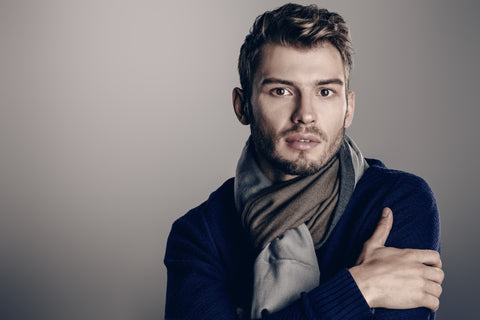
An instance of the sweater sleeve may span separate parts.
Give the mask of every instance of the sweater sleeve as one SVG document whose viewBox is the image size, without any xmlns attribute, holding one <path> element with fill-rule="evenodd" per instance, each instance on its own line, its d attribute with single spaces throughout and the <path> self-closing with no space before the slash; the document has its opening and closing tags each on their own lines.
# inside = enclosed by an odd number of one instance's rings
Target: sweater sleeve
<svg viewBox="0 0 480 320">
<path fill-rule="evenodd" d="M 393 187 L 386 199 L 383 205 L 391 208 L 393 212 L 393 226 L 385 245 L 390 247 L 401 248 L 426 249 L 433 250 L 440 252 L 440 225 L 438 209 L 436 203 L 433 193 L 430 188 L 424 180 L 418 177 L 409 174 L 401 176 Z M 415 320 L 435 319 L 435 313 L 426 308 L 419 308 L 403 310 L 391 310 L 380 308 L 374 309 L 374 319 L 391 319 L 402 320 L 404 319 Z"/>
<path fill-rule="evenodd" d="M 351 320 L 372 319 L 373 315 L 369 307 L 351 275 L 347 269 L 343 269 L 330 279 L 308 293 L 303 293 L 301 299 L 288 307 L 263 319 L 307 319 L 311 320 L 316 319 L 339 319 Z"/>
</svg>

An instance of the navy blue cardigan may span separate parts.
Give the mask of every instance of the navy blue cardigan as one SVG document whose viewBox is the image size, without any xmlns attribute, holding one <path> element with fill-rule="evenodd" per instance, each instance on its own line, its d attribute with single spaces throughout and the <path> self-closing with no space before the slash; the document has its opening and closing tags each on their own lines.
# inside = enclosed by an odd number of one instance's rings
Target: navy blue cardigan
<svg viewBox="0 0 480 320">
<path fill-rule="evenodd" d="M 292 304 L 279 312 L 269 315 L 268 319 L 430 319 L 434 319 L 434 314 L 425 308 L 402 310 L 370 309 L 347 268 L 354 266 L 364 243 L 372 234 L 379 220 L 382 209 L 387 206 L 392 209 L 394 224 L 385 246 L 401 248 L 411 248 L 439 250 L 439 219 L 437 206 L 432 192 L 424 180 L 411 174 L 386 168 L 380 161 L 368 159 L 369 167 L 360 180 L 343 215 L 325 244 L 316 252 L 321 273 L 321 280 L 319 286 L 307 293 Z M 249 313 L 252 296 L 252 275 L 254 252 L 246 233 L 241 226 L 239 215 L 235 209 L 233 195 L 233 178 L 211 194 L 207 201 L 193 209 L 174 223 L 168 240 L 165 257 L 168 275 L 165 319 L 236 319 L 238 311 L 242 309 Z"/>
</svg>

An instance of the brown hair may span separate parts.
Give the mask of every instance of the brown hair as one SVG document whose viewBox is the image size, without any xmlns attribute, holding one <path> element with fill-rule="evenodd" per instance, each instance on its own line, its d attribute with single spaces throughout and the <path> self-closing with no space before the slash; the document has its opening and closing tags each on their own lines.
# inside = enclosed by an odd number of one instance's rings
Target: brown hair
<svg viewBox="0 0 480 320">
<path fill-rule="evenodd" d="M 269 43 L 304 48 L 310 48 L 327 41 L 337 48 L 341 56 L 345 69 L 345 77 L 347 89 L 351 70 L 353 62 L 350 32 L 345 20 L 337 13 L 319 8 L 315 5 L 305 6 L 289 3 L 272 11 L 268 11 L 257 17 L 241 48 L 238 64 L 241 85 L 244 92 L 245 103 L 250 102 L 253 79 L 261 60 L 262 49 L 264 45 Z"/>
</svg>

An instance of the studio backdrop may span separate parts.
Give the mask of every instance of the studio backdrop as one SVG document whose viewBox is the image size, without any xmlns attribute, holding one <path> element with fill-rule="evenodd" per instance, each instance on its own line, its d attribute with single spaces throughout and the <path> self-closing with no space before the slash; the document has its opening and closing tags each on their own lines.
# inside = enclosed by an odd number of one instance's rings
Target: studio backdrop
<svg viewBox="0 0 480 320">
<path fill-rule="evenodd" d="M 167 273 L 163 261 L 167 237 L 173 221 L 206 199 L 222 182 L 233 175 L 238 157 L 250 131 L 236 120 L 231 103 L 231 89 L 239 84 L 236 66 L 240 46 L 256 16 L 285 3 L 277 0 L 248 1 L 58 0 L 0 0 L 0 319 L 163 319 Z M 356 94 L 356 114 L 349 132 L 367 157 L 381 158 L 389 167 L 419 174 L 430 184 L 437 198 L 442 224 L 442 253 L 446 277 L 438 320 L 474 318 L 479 282 L 478 228 L 480 221 L 476 199 L 479 179 L 478 106 L 479 4 L 474 1 L 393 0 L 341 1 L 316 1 L 317 5 L 342 13 L 351 27 L 355 52 L 351 88 Z"/>
</svg>

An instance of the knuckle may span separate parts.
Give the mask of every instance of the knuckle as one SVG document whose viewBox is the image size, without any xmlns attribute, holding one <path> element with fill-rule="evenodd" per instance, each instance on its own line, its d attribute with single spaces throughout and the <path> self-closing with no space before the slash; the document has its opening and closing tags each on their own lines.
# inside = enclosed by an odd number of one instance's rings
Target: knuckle
<svg viewBox="0 0 480 320">
<path fill-rule="evenodd" d="M 420 301 L 420 305 L 423 306 L 424 306 L 432 310 L 433 311 L 437 311 L 439 307 L 439 302 L 440 304 L 438 297 L 436 297 L 432 295 L 426 293 L 422 293 L 422 297 Z"/>
<path fill-rule="evenodd" d="M 415 259 L 416 255 L 416 251 L 413 249 L 404 249 L 404 252 L 405 258 L 410 259 Z"/>
<path fill-rule="evenodd" d="M 443 270 L 442 269 L 438 269 L 439 275 L 439 279 L 441 284 L 442 283 L 445 277 L 445 274 Z"/>
<path fill-rule="evenodd" d="M 438 259 L 440 259 L 440 256 L 438 252 L 434 250 L 426 250 L 426 252 L 429 252 L 433 258 Z"/>
<path fill-rule="evenodd" d="M 439 308 L 440 303 L 439 299 L 435 298 L 433 298 L 432 305 L 432 309 L 433 311 L 437 311 Z"/>
<path fill-rule="evenodd" d="M 444 272 L 443 270 L 439 268 L 435 268 L 429 267 L 427 266 L 425 271 L 425 275 L 423 275 L 427 278 L 429 278 L 433 281 L 439 284 L 440 284 L 443 282 L 444 278 Z"/>
<path fill-rule="evenodd" d="M 436 262 L 441 268 L 442 264 L 441 257 L 439 252 L 432 250 L 431 252 L 433 260 L 436 261 Z"/>
<path fill-rule="evenodd" d="M 440 285 L 438 285 L 438 289 L 436 290 L 438 290 L 438 294 L 437 297 L 440 297 L 443 292 L 443 287 Z"/>
<path fill-rule="evenodd" d="M 427 292 L 437 298 L 439 298 L 441 295 L 443 290 L 441 286 L 441 285 L 434 283 L 429 285 L 429 286 L 430 287 L 425 289 L 429 291 Z"/>
</svg>

